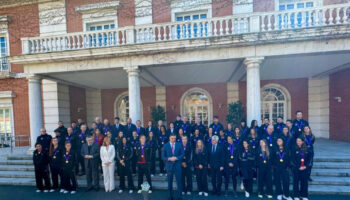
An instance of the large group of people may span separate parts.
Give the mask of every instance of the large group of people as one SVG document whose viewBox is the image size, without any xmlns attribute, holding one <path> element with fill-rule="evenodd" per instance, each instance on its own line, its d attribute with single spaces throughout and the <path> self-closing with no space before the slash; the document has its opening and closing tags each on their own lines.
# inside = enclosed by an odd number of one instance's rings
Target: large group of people
<svg viewBox="0 0 350 200">
<path fill-rule="evenodd" d="M 280 116 L 275 123 L 271 124 L 269 119 L 264 119 L 260 128 L 257 121 L 253 120 L 249 127 L 244 119 L 235 127 L 229 122 L 226 128 L 220 123 L 218 116 L 214 116 L 213 123 L 206 127 L 201 123 L 201 119 L 197 117 L 194 124 L 190 124 L 187 117 L 178 115 L 175 121 L 170 123 L 168 128 L 159 120 L 155 126 L 150 120 L 146 127 L 142 127 L 139 120 L 134 125 L 129 117 L 125 125 L 120 124 L 120 119 L 116 116 L 113 125 L 106 119 L 102 121 L 97 117 L 90 128 L 80 119 L 76 122 L 72 122 L 70 128 L 65 128 L 61 120 L 53 138 L 43 127 L 35 145 L 36 149 L 33 154 L 37 192 L 58 192 L 75 194 L 78 186 L 76 176 L 86 175 L 87 187 L 86 191 L 99 190 L 99 178 L 102 170 L 105 191 L 110 192 L 116 189 L 115 184 L 115 170 L 119 177 L 119 187 L 116 191 L 122 194 L 126 189 L 130 193 L 136 192 L 141 193 L 144 184 L 148 185 L 147 193 L 152 193 L 152 178 L 157 175 L 162 176 L 167 175 L 169 199 L 181 199 L 186 195 L 190 195 L 193 191 L 193 182 L 192 178 L 196 178 L 198 195 L 208 196 L 208 176 L 212 186 L 212 195 L 231 195 L 237 199 L 237 184 L 241 187 L 247 199 L 253 195 L 253 186 L 256 180 L 258 198 L 273 198 L 274 194 L 278 199 L 297 200 L 308 200 L 308 182 L 312 180 L 310 176 L 313 163 L 313 146 L 315 138 L 307 121 L 303 119 L 302 112 L 297 110 L 295 120 L 284 120 Z M 177 191 L 175 194 L 172 188 L 174 175 L 177 182 Z M 289 191 L 290 179 L 292 174 L 293 192 Z M 136 174 L 138 179 L 136 189 L 133 181 Z M 229 190 L 231 183 L 234 190 Z M 127 177 L 127 188 L 124 182 Z M 155 170 L 157 164 L 160 170 Z M 224 191 L 221 190 L 224 181 Z"/>
</svg>

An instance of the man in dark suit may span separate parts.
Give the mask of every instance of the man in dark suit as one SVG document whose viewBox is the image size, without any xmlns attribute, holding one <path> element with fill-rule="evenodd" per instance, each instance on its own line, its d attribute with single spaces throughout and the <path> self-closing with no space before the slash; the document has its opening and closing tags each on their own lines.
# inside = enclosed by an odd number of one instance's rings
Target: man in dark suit
<svg viewBox="0 0 350 200">
<path fill-rule="evenodd" d="M 219 138 L 217 135 L 213 135 L 211 140 L 211 144 L 208 149 L 209 160 L 208 165 L 208 169 L 209 169 L 211 173 L 211 177 L 213 188 L 213 195 L 217 195 L 220 196 L 221 191 L 222 179 L 222 175 L 224 168 L 224 152 L 222 146 L 218 145 L 218 142 Z"/>
<path fill-rule="evenodd" d="M 130 118 L 127 119 L 127 123 L 124 127 L 124 135 L 126 138 L 130 138 L 132 137 L 132 133 L 135 129 L 136 131 L 136 125 L 132 123 L 132 119 Z"/>
<path fill-rule="evenodd" d="M 145 135 L 145 129 L 141 126 L 141 122 L 142 121 L 138 120 L 136 122 L 136 131 L 138 136 L 143 135 Z"/>
<path fill-rule="evenodd" d="M 173 177 L 175 174 L 177 185 L 177 199 L 182 199 L 182 192 L 181 171 L 181 160 L 182 160 L 184 156 L 184 152 L 181 144 L 176 142 L 176 135 L 170 135 L 168 143 L 164 145 L 163 149 L 162 150 L 162 159 L 166 164 L 166 168 L 168 180 L 168 182 L 169 200 L 173 200 L 174 198 L 172 188 L 173 181 Z"/>
<path fill-rule="evenodd" d="M 81 149 L 81 154 L 84 158 L 86 174 L 87 182 L 87 192 L 92 190 L 94 188 L 97 192 L 98 191 L 99 187 L 99 165 L 100 153 L 100 149 L 98 144 L 93 142 L 93 139 L 91 135 L 89 135 L 85 138 L 87 143 L 84 143 Z"/>
<path fill-rule="evenodd" d="M 118 137 L 118 133 L 121 131 L 125 132 L 124 131 L 124 129 L 123 125 L 120 124 L 120 119 L 119 117 L 115 117 L 114 124 L 113 126 L 112 124 L 111 130 L 112 132 L 112 136 L 111 141 L 115 141 L 115 138 Z"/>
</svg>

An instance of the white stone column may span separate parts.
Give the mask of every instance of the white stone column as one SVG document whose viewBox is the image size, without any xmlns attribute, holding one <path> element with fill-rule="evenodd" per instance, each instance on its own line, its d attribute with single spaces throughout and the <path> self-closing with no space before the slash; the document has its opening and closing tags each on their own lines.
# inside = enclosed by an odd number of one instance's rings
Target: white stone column
<svg viewBox="0 0 350 200">
<path fill-rule="evenodd" d="M 33 75 L 29 75 L 28 77 L 27 75 L 28 85 L 29 104 L 30 122 L 30 133 L 31 145 L 29 151 L 31 152 L 33 151 L 35 147 L 35 143 L 37 138 L 40 134 L 40 130 L 43 126 L 42 106 L 41 89 L 41 79 L 39 76 Z"/>
<path fill-rule="evenodd" d="M 260 86 L 260 65 L 264 58 L 262 57 L 252 57 L 244 59 L 244 64 L 246 65 L 247 75 L 247 123 L 250 124 L 252 120 L 257 120 L 259 125 L 260 125 L 261 115 L 261 107 Z"/>
<path fill-rule="evenodd" d="M 141 120 L 142 122 L 141 109 L 141 102 L 140 87 L 139 74 L 139 70 L 137 66 L 132 66 L 134 67 L 126 67 L 125 70 L 127 71 L 128 75 L 128 83 L 129 103 L 129 115 L 133 121 L 134 122 L 136 122 L 136 120 Z"/>
</svg>

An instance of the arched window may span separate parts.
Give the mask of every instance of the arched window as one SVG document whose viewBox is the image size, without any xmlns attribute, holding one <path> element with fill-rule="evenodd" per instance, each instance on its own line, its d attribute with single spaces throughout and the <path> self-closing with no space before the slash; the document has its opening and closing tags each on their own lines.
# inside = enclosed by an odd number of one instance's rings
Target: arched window
<svg viewBox="0 0 350 200">
<path fill-rule="evenodd" d="M 261 92 L 261 100 L 262 98 L 261 107 L 261 118 L 263 119 L 265 118 L 269 118 L 270 122 L 272 122 L 276 123 L 277 119 L 278 116 L 282 116 L 285 120 L 290 117 L 290 96 L 288 91 L 283 87 L 279 85 L 275 84 L 270 84 L 265 86 L 264 86 Z"/>
<path fill-rule="evenodd" d="M 122 124 L 126 124 L 126 122 L 129 117 L 129 99 L 128 92 L 125 92 L 121 94 L 116 98 L 114 105 L 114 114 L 120 118 L 120 123 Z M 142 102 L 141 105 L 141 117 L 143 118 L 142 106 Z M 135 121 L 132 122 L 135 123 Z"/>
<path fill-rule="evenodd" d="M 206 91 L 202 89 L 198 88 L 193 88 L 184 93 L 184 94 L 181 99 L 181 114 L 187 116 L 189 119 L 190 123 L 194 123 L 197 116 L 201 119 L 203 125 L 207 126 L 211 123 L 212 111 L 212 101 L 209 93 Z"/>
</svg>

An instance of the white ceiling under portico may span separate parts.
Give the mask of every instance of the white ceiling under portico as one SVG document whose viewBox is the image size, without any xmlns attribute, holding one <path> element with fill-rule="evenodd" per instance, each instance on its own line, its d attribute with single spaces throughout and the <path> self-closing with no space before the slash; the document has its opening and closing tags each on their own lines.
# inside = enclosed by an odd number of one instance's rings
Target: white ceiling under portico
<svg viewBox="0 0 350 200">
<path fill-rule="evenodd" d="M 245 80 L 246 71 L 243 64 L 243 59 L 237 59 L 235 60 L 219 60 L 211 62 L 184 63 L 172 64 L 167 64 L 151 66 L 140 66 L 140 82 L 141 86 L 160 86 L 211 83 L 234 81 Z M 278 79 L 305 78 L 317 76 L 348 67 L 350 67 L 350 52 L 341 52 L 343 53 L 325 54 L 289 55 L 290 56 L 267 57 L 262 64 L 260 73 L 261 75 L 261 80 Z M 65 73 L 58 73 L 44 74 L 48 77 L 80 86 L 102 89 L 121 88 L 128 88 L 128 82 L 126 70 L 121 69 L 107 69 L 94 71 L 90 70 Z"/>
</svg>

